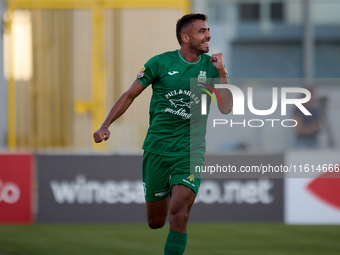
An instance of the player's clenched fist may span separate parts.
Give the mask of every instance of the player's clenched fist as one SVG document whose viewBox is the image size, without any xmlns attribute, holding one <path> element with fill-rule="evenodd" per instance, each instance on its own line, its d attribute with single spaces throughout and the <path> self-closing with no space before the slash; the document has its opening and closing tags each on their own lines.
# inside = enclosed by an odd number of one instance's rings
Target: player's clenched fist
<svg viewBox="0 0 340 255">
<path fill-rule="evenodd" d="M 105 141 L 109 139 L 110 135 L 110 133 L 109 129 L 105 127 L 102 127 L 100 128 L 93 134 L 94 140 L 96 143 L 99 143 L 103 141 L 104 139 Z"/>
<path fill-rule="evenodd" d="M 214 66 L 215 68 L 220 69 L 224 69 L 223 54 L 221 53 L 217 53 L 219 54 L 212 54 L 212 56 L 210 60 Z"/>
</svg>

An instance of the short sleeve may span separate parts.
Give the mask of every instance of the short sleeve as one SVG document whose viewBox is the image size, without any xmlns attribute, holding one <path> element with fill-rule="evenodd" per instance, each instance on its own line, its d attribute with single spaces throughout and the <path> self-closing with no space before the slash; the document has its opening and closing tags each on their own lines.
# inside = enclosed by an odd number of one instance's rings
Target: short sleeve
<svg viewBox="0 0 340 255">
<path fill-rule="evenodd" d="M 219 78 L 219 74 L 217 69 L 215 68 L 213 76 L 213 78 Z M 227 78 L 229 79 L 229 76 L 226 68 L 224 64 L 224 66 Z"/>
<path fill-rule="evenodd" d="M 213 78 L 219 78 L 219 74 L 217 69 L 215 67 L 214 69 Z"/>
<path fill-rule="evenodd" d="M 151 84 L 155 83 L 158 77 L 159 63 L 157 56 L 155 56 L 147 61 L 144 66 L 141 70 L 137 75 L 137 79 L 140 84 L 145 87 L 149 86 Z"/>
<path fill-rule="evenodd" d="M 215 85 L 220 83 L 219 73 L 217 69 L 215 67 L 214 69 L 213 76 L 214 80 L 214 84 L 213 84 L 215 88 Z M 226 67 L 225 69 L 227 78 L 229 79 L 228 73 Z"/>
</svg>

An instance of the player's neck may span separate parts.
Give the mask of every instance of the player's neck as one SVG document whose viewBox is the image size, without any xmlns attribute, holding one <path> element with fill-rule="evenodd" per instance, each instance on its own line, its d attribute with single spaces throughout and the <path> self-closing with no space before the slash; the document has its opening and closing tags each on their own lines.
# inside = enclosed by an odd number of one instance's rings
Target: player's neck
<svg viewBox="0 0 340 255">
<path fill-rule="evenodd" d="M 201 54 L 196 52 L 192 52 L 188 49 L 186 49 L 182 47 L 180 50 L 181 55 L 186 61 L 191 62 L 195 62 L 199 60 Z"/>
</svg>

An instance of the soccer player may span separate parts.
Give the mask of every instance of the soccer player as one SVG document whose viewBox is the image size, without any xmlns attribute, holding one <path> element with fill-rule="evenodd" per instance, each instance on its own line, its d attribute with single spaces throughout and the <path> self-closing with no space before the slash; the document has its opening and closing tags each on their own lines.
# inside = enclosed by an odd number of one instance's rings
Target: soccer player
<svg viewBox="0 0 340 255">
<path fill-rule="evenodd" d="M 169 213 L 169 220 L 170 228 L 164 251 L 167 255 L 183 254 L 186 246 L 187 238 L 187 224 L 190 212 L 200 185 L 200 176 L 195 175 L 190 172 L 190 165 L 204 165 L 205 135 L 207 115 L 202 115 L 200 106 L 201 96 L 198 91 L 207 91 L 204 85 L 209 78 L 219 78 L 222 83 L 229 83 L 223 60 L 223 53 L 215 54 L 211 57 L 205 54 L 209 51 L 209 42 L 211 38 L 210 30 L 206 22 L 208 17 L 203 14 L 187 14 L 177 21 L 176 30 L 176 35 L 180 45 L 180 49 L 155 56 L 148 60 L 129 89 L 116 101 L 102 125 L 94 134 L 94 139 L 96 143 L 109 139 L 110 133 L 109 126 L 126 111 L 136 97 L 147 87 L 152 84 L 153 93 L 150 104 L 150 125 L 143 146 L 144 151 L 143 158 L 143 183 L 146 202 L 147 221 L 150 228 L 155 229 L 163 227 Z M 224 114 L 228 114 L 232 109 L 232 95 L 228 89 L 219 89 L 218 93 L 221 99 L 218 105 L 220 111 Z M 199 121 L 204 126 L 195 130 L 195 137 L 190 132 L 190 123 L 194 113 Z M 190 78 L 197 78 L 197 91 L 191 91 Z M 204 86 L 204 90 L 198 88 Z"/>
</svg>

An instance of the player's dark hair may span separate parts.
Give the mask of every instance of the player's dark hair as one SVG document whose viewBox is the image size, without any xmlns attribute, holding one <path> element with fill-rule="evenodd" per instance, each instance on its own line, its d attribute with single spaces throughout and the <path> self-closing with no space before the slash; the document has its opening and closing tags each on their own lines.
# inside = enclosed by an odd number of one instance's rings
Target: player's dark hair
<svg viewBox="0 0 340 255">
<path fill-rule="evenodd" d="M 176 28 L 176 36 L 179 43 L 181 45 L 182 42 L 181 37 L 181 33 L 183 29 L 184 28 L 196 20 L 201 20 L 206 21 L 208 20 L 208 16 L 204 14 L 196 13 L 192 13 L 184 16 L 180 19 L 177 21 Z"/>
</svg>

